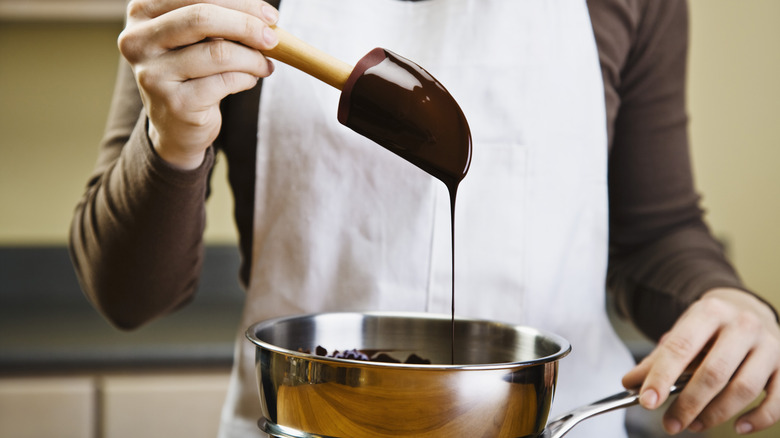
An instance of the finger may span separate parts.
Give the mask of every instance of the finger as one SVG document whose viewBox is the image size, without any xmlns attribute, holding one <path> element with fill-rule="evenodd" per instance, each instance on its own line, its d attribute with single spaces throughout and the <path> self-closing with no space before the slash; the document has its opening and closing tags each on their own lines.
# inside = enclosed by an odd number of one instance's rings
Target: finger
<svg viewBox="0 0 780 438">
<path fill-rule="evenodd" d="M 161 71 L 174 72 L 169 80 L 182 81 L 200 78 L 228 72 L 245 73 L 259 78 L 269 76 L 273 68 L 270 61 L 257 51 L 228 40 L 210 40 L 172 52 L 170 56 L 160 59 Z"/>
<path fill-rule="evenodd" d="M 766 396 L 757 407 L 750 410 L 739 418 L 736 422 L 735 427 L 737 432 L 741 434 L 749 433 L 766 429 L 775 424 L 780 418 L 780 380 L 775 372 L 766 389 Z"/>
<path fill-rule="evenodd" d="M 214 104 L 230 94 L 234 94 L 252 88 L 257 82 L 258 78 L 266 77 L 272 73 L 274 68 L 272 63 L 257 52 L 242 45 L 223 40 L 218 40 L 196 45 L 182 51 L 181 57 L 186 59 L 192 66 L 187 72 L 183 72 L 178 79 L 184 81 L 180 93 L 185 95 L 192 106 Z M 186 61 L 175 56 L 165 61 L 174 64 Z M 204 62 L 193 62 L 193 58 Z"/>
<path fill-rule="evenodd" d="M 759 337 L 754 337 L 755 348 L 747 354 L 745 359 L 731 379 L 719 393 L 708 405 L 697 418 L 694 430 L 700 430 L 718 425 L 726 421 L 757 399 L 768 383 L 777 366 L 778 354 L 776 345 L 771 342 L 759 342 Z M 741 339 L 745 345 L 751 343 L 751 335 L 743 332 Z M 737 357 L 743 352 L 736 348 L 730 352 L 732 356 Z M 706 361 L 700 369 L 705 367 Z"/>
<path fill-rule="evenodd" d="M 132 63 L 144 58 L 158 55 L 167 51 L 184 47 L 209 39 L 224 39 L 235 41 L 258 50 L 267 50 L 273 48 L 278 41 L 275 33 L 268 24 L 255 16 L 231 9 L 222 8 L 211 4 L 198 4 L 173 10 L 153 21 L 142 22 L 122 32 L 119 38 L 120 51 Z"/>
<path fill-rule="evenodd" d="M 156 18 L 177 9 L 198 4 L 204 3 L 203 0 L 138 0 L 130 2 L 128 6 L 127 11 L 128 18 L 142 20 Z M 224 8 L 231 9 L 249 14 L 261 19 L 272 25 L 278 21 L 278 11 L 266 2 L 254 0 L 209 0 L 207 3 Z"/>
<path fill-rule="evenodd" d="M 622 382 L 623 386 L 628 389 L 640 388 L 640 387 L 645 380 L 652 365 L 653 356 L 652 353 L 645 357 L 635 368 L 630 371 L 623 377 Z M 660 405 L 658 402 L 658 393 L 651 389 L 650 390 L 640 391 L 639 404 L 647 409 L 654 409 Z"/>
<path fill-rule="evenodd" d="M 221 124 L 221 116 L 218 103 L 227 94 L 236 93 L 253 87 L 257 82 L 257 77 L 241 73 L 230 72 L 187 81 L 181 84 L 180 93 L 163 97 L 165 104 L 160 106 L 160 110 L 156 112 L 154 107 L 148 110 L 150 121 L 157 120 L 163 120 L 161 127 L 159 145 L 166 145 L 169 150 L 191 150 L 213 142 L 219 131 Z"/>
<path fill-rule="evenodd" d="M 646 357 L 645 359 L 623 376 L 621 382 L 623 386 L 627 389 L 637 388 L 640 387 L 645 378 L 650 367 Z"/>
<path fill-rule="evenodd" d="M 159 18 L 159 23 L 154 24 L 159 30 L 153 34 L 160 46 L 170 49 L 189 45 L 207 38 L 221 38 L 236 41 L 259 50 L 271 49 L 274 45 L 265 40 L 270 36 L 275 36 L 267 23 L 253 15 L 240 11 L 205 3 L 200 3 L 195 5 L 183 7 L 170 12 Z"/>
<path fill-rule="evenodd" d="M 258 80 L 256 76 L 244 73 L 236 72 L 227 72 L 188 81 L 183 84 L 183 94 L 194 96 L 198 96 L 198 102 L 218 102 L 229 94 L 233 94 L 250 89 L 256 85 Z"/>
<path fill-rule="evenodd" d="M 705 317 L 711 309 L 701 309 L 698 302 L 691 307 L 690 311 L 683 315 L 659 345 L 654 352 L 650 366 L 640 392 L 640 401 L 644 399 L 648 404 L 643 406 L 649 409 L 654 409 L 664 403 L 668 397 L 670 388 L 673 384 L 705 347 L 713 336 L 718 330 L 720 323 L 720 318 Z"/>
<path fill-rule="evenodd" d="M 771 366 L 764 362 L 766 354 L 754 353 L 739 370 L 726 387 L 703 411 L 692 424 L 691 430 L 696 432 L 716 426 L 726 421 L 734 416 L 759 397 L 766 386 L 774 370 Z"/>
<path fill-rule="evenodd" d="M 158 98 L 162 104 L 157 112 L 154 108 L 147 109 L 151 119 L 168 114 L 168 118 L 174 117 L 181 123 L 188 125 L 191 130 L 211 130 L 219 128 L 220 120 L 218 105 L 221 100 L 228 95 L 247 90 L 255 86 L 258 80 L 257 76 L 236 72 L 228 72 L 191 80 L 182 83 L 178 92 L 174 94 L 162 94 Z M 181 141 L 181 143 L 188 143 L 188 141 Z"/>
<path fill-rule="evenodd" d="M 728 384 L 732 377 L 756 344 L 760 326 L 756 318 L 743 317 L 723 328 L 707 354 L 696 369 L 687 385 L 672 404 L 664 415 L 664 425 L 668 432 L 675 433 L 687 427 L 709 407 L 709 414 L 703 417 L 711 421 L 722 416 L 726 407 L 724 403 L 710 404 Z M 697 424 L 695 428 L 701 429 L 707 422 Z M 728 412 L 729 416 L 738 413 L 738 409 Z M 759 391 L 762 389 L 766 380 L 759 384 Z M 763 375 L 765 379 L 771 371 L 767 370 Z M 745 366 L 751 368 L 750 363 L 746 361 Z M 729 402 L 734 403 L 735 399 Z"/>
<path fill-rule="evenodd" d="M 623 376 L 621 384 L 627 389 L 639 388 L 644 381 L 651 367 L 654 356 L 657 350 L 653 350 L 646 356 L 632 369 Z"/>
</svg>

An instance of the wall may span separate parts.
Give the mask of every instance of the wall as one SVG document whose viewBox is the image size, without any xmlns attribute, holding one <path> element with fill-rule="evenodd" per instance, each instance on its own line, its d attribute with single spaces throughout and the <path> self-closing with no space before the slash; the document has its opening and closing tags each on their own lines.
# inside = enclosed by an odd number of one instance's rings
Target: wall
<svg viewBox="0 0 780 438">
<path fill-rule="evenodd" d="M 0 97 L 0 127 L 3 159 L 0 163 L 0 203 L 3 207 L 0 217 L 0 243 L 64 243 L 70 214 L 94 162 L 96 145 L 100 137 L 112 86 L 112 77 L 116 67 L 115 40 L 120 24 L 0 23 Z"/>
<path fill-rule="evenodd" d="M 712 230 L 727 243 L 732 259 L 747 285 L 767 297 L 776 307 L 780 306 L 780 276 L 777 268 L 780 243 L 780 174 L 777 170 L 780 157 L 780 88 L 777 81 L 780 76 L 780 27 L 776 24 L 780 13 L 780 2 L 773 0 L 730 1 L 726 0 L 691 0 L 691 41 L 689 84 L 689 104 L 691 119 L 691 135 L 695 174 Z M 710 433 L 715 438 L 735 437 L 729 423 Z M 766 438 L 780 436 L 780 426 L 776 425 L 770 430 L 752 436 Z"/>
<path fill-rule="evenodd" d="M 766 295 L 776 305 L 780 305 L 780 277 L 777 273 L 778 253 L 780 246 L 780 174 L 777 170 L 780 159 L 780 86 L 777 79 L 780 75 L 780 27 L 776 25 L 780 12 L 780 2 L 772 0 L 753 0 L 746 2 L 694 0 L 692 4 L 692 37 L 689 90 L 693 152 L 695 172 L 713 230 L 727 241 L 734 262 L 749 286 Z"/>
<path fill-rule="evenodd" d="M 120 18 L 107 22 L 26 22 L 0 21 L 0 133 L 0 151 L 0 245 L 31 244 L 62 244 L 66 242 L 71 213 L 82 192 L 96 158 L 97 145 L 101 137 L 111 96 L 118 58 L 116 39 L 122 27 Z M 215 195 L 209 203 L 208 243 L 236 243 L 232 217 L 232 204 L 226 184 L 219 184 L 227 177 L 221 159 L 215 175 Z"/>
</svg>

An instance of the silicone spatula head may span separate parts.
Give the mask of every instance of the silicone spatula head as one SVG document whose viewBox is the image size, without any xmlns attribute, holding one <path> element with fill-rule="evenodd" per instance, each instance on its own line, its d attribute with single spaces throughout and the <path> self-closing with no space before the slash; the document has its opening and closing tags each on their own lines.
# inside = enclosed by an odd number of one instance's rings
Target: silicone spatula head
<svg viewBox="0 0 780 438">
<path fill-rule="evenodd" d="M 461 109 L 450 93 L 431 75 L 417 64 L 386 49 L 377 48 L 365 55 L 355 66 L 342 89 L 338 111 L 339 122 L 409 161 L 450 186 L 459 183 L 467 173 L 470 164 L 472 144 L 469 126 Z"/>
</svg>

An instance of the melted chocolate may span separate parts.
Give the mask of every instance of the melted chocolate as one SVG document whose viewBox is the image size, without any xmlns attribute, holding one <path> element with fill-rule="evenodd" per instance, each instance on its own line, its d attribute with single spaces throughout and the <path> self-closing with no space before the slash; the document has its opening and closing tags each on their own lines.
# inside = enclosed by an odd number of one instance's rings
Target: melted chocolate
<svg viewBox="0 0 780 438">
<path fill-rule="evenodd" d="M 341 123 L 402 157 L 443 182 L 451 192 L 456 191 L 457 186 L 467 173 L 471 158 L 471 136 L 467 121 L 456 101 L 436 79 L 415 63 L 384 49 L 379 48 L 373 50 L 360 60 L 344 86 L 339 103 L 338 118 Z"/>
<path fill-rule="evenodd" d="M 376 48 L 361 59 L 353 70 L 342 91 L 338 112 L 338 119 L 341 123 L 402 157 L 443 182 L 448 187 L 451 209 L 452 258 L 452 360 L 454 364 L 455 336 L 455 289 L 454 285 L 455 249 L 454 222 L 455 202 L 458 185 L 467 173 L 470 164 L 472 147 L 470 131 L 465 116 L 455 100 L 437 80 L 420 66 L 388 50 Z"/>
<path fill-rule="evenodd" d="M 431 364 L 430 360 L 421 357 L 414 353 L 410 354 L 406 359 L 402 361 L 385 352 L 378 350 L 364 350 L 352 349 L 340 351 L 335 349 L 331 354 L 323 347 L 319 345 L 315 348 L 314 354 L 318 356 L 345 359 L 364 361 L 390 363 L 419 364 Z M 298 351 L 308 354 L 312 354 L 310 350 L 299 348 Z"/>
</svg>

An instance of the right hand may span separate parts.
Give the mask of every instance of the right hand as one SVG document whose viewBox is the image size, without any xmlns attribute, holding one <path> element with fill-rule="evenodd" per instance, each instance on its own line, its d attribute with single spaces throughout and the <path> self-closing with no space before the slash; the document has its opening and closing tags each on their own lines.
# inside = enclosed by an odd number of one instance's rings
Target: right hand
<svg viewBox="0 0 780 438">
<path fill-rule="evenodd" d="M 132 0 L 127 7 L 127 25 L 118 38 L 119 50 L 132 66 L 149 121 L 149 137 L 157 153 L 167 162 L 185 169 L 192 169 L 201 165 L 206 150 L 217 137 L 222 122 L 219 103 L 226 96 L 252 88 L 260 78 L 266 77 L 273 72 L 273 64 L 260 52 L 274 47 L 278 41 L 272 27 L 278 19 L 278 11 L 263 1 L 230 0 Z"/>
</svg>

